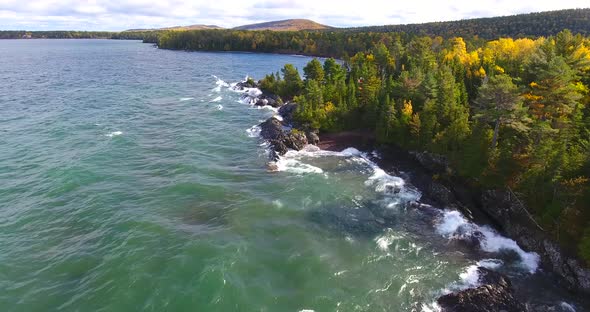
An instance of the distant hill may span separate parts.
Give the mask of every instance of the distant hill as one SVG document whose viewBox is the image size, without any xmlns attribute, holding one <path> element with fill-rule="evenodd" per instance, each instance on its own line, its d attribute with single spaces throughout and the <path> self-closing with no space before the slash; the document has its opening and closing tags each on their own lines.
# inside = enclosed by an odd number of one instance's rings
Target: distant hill
<svg viewBox="0 0 590 312">
<path fill-rule="evenodd" d="M 468 19 L 463 20 L 400 25 L 370 26 L 351 28 L 339 28 L 338 31 L 349 32 L 402 32 L 415 35 L 441 36 L 446 38 L 458 36 L 467 37 L 478 36 L 485 39 L 494 39 L 500 37 L 533 37 L 554 35 L 567 28 L 574 33 L 590 34 L 590 8 L 583 9 L 572 9 L 513 15 L 496 17 Z"/>
<path fill-rule="evenodd" d="M 239 30 L 262 30 L 285 31 L 313 30 L 319 30 L 332 29 L 333 27 L 325 25 L 306 19 L 289 19 L 285 20 L 275 21 L 239 26 L 232 29 Z"/>
<path fill-rule="evenodd" d="M 149 31 L 170 30 L 201 30 L 218 29 L 222 29 L 224 28 L 219 26 L 213 25 L 208 25 L 196 24 L 198 25 L 181 26 L 177 26 L 161 28 L 143 29 L 133 29 L 125 30 L 125 32 L 139 32 Z"/>
</svg>

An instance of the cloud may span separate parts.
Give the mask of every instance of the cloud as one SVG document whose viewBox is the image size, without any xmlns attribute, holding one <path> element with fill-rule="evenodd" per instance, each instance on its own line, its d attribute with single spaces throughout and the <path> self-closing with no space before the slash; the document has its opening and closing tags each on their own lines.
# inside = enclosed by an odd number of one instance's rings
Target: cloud
<svg viewBox="0 0 590 312">
<path fill-rule="evenodd" d="M 418 23 L 515 14 L 526 12 L 589 7 L 588 0 L 537 1 L 527 0 L 516 2 L 512 0 L 481 1 L 459 0 L 451 2 L 428 0 L 399 1 L 383 0 L 348 1 L 292 0 L 251 0 L 247 1 L 225 0 L 208 1 L 204 0 L 66 0 L 0 0 L 0 29 L 54 30 L 59 29 L 94 30 L 122 30 L 132 28 L 146 28 L 198 24 L 214 24 L 225 27 L 230 27 L 257 22 L 291 18 L 309 18 L 321 23 L 340 27 L 355 26 Z"/>
</svg>

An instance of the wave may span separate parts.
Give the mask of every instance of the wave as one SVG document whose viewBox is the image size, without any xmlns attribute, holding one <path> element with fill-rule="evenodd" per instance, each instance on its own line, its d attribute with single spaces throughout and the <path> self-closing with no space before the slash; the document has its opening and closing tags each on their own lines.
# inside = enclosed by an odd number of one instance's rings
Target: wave
<svg viewBox="0 0 590 312">
<path fill-rule="evenodd" d="M 308 145 L 300 151 L 289 150 L 285 155 L 279 157 L 279 159 L 276 163 L 278 171 L 286 171 L 300 174 L 309 173 L 316 174 L 325 172 L 321 168 L 305 163 L 304 160 L 322 157 L 336 157 L 345 158 L 350 162 L 354 163 L 360 166 L 359 173 L 368 171 L 369 176 L 365 182 L 366 187 L 373 187 L 376 192 L 385 196 L 385 208 L 391 209 L 397 207 L 401 204 L 410 202 L 417 201 L 421 198 L 421 193 L 411 186 L 406 184 L 402 178 L 390 175 L 387 173 L 371 160 L 367 153 L 364 153 L 355 148 L 350 147 L 339 152 L 323 150 L 316 146 L 312 145 Z"/>
<path fill-rule="evenodd" d="M 222 98 L 223 97 L 219 96 L 215 98 L 210 101 L 211 102 L 218 102 L 222 100 Z"/>
<path fill-rule="evenodd" d="M 104 136 L 111 137 L 118 136 L 123 134 L 123 132 L 121 131 L 116 131 L 109 133 Z"/>
<path fill-rule="evenodd" d="M 180 98 L 179 101 L 181 102 L 193 100 L 195 99 L 192 97 L 182 97 L 184 98 Z"/>
<path fill-rule="evenodd" d="M 260 137 L 261 128 L 257 125 L 255 125 L 245 131 L 247 132 L 249 137 Z"/>
<path fill-rule="evenodd" d="M 217 92 L 221 92 L 221 88 L 224 87 L 230 87 L 230 85 L 221 79 L 214 75 L 213 76 L 216 80 L 216 87 L 211 91 Z"/>
<path fill-rule="evenodd" d="M 293 173 L 300 174 L 310 173 L 321 174 L 324 172 L 321 168 L 311 165 L 305 163 L 300 160 L 301 156 L 297 151 L 290 150 L 284 155 L 280 157 L 278 161 L 275 162 L 276 167 L 276 171 L 280 171 Z"/>
<path fill-rule="evenodd" d="M 526 252 L 519 247 L 517 243 L 513 240 L 502 236 L 488 226 L 479 226 L 466 220 L 459 211 L 451 211 L 447 210 L 442 213 L 442 219 L 437 226 L 436 230 L 439 234 L 451 239 L 479 233 L 481 237 L 479 244 L 480 248 L 484 251 L 492 253 L 496 253 L 507 250 L 515 252 L 520 257 L 521 265 L 531 273 L 535 273 L 538 267 L 540 259 L 539 255 L 534 252 Z"/>
</svg>

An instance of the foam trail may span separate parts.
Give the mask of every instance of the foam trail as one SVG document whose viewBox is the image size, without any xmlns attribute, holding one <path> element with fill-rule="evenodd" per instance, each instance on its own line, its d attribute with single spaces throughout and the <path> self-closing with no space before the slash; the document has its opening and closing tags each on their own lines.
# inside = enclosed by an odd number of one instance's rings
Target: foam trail
<svg viewBox="0 0 590 312">
<path fill-rule="evenodd" d="M 223 97 L 219 96 L 210 101 L 211 102 L 218 102 L 222 100 L 222 98 Z"/>
<path fill-rule="evenodd" d="M 480 248 L 485 251 L 493 253 L 505 250 L 510 250 L 516 252 L 520 257 L 522 266 L 528 270 L 532 274 L 537 270 L 540 259 L 538 254 L 533 252 L 526 252 L 520 248 L 516 242 L 511 239 L 502 236 L 487 226 L 479 226 L 466 220 L 459 211 L 444 211 L 441 220 L 436 229 L 438 233 L 451 239 L 458 235 L 474 233 L 478 231 L 483 234 L 483 238 L 480 242 Z"/>
<path fill-rule="evenodd" d="M 112 137 L 121 135 L 124 133 L 121 131 L 115 131 L 113 132 L 112 132 L 108 134 L 105 135 L 108 137 Z"/>
<path fill-rule="evenodd" d="M 195 99 L 192 97 L 184 97 L 179 99 L 180 102 L 189 101 Z"/>
</svg>

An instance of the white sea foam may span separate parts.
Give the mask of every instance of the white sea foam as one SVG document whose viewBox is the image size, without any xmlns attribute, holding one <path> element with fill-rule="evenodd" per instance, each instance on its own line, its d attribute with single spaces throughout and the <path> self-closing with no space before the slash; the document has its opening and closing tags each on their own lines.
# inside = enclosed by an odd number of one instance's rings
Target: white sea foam
<svg viewBox="0 0 590 312">
<path fill-rule="evenodd" d="M 560 302 L 560 307 L 564 310 L 570 312 L 576 312 L 576 309 L 570 304 L 566 302 Z"/>
<path fill-rule="evenodd" d="M 192 97 L 182 97 L 184 98 L 180 98 L 179 101 L 183 102 L 185 101 L 189 101 L 195 99 Z"/>
<path fill-rule="evenodd" d="M 388 250 L 390 245 L 391 245 L 397 240 L 401 238 L 400 236 L 396 235 L 394 231 L 391 229 L 387 229 L 384 234 L 381 235 L 375 238 L 375 241 L 379 249 L 383 251 L 387 251 Z"/>
<path fill-rule="evenodd" d="M 221 92 L 221 88 L 224 87 L 230 87 L 230 85 L 221 79 L 214 75 L 213 76 L 216 80 L 216 87 L 212 90 L 215 92 Z"/>
<path fill-rule="evenodd" d="M 412 187 L 405 184 L 403 179 L 388 174 L 376 164 L 369 159 L 368 155 L 354 148 L 347 148 L 340 152 L 323 150 L 316 146 L 310 145 L 299 151 L 289 151 L 285 155 L 280 157 L 277 163 L 277 171 L 283 171 L 294 172 L 299 174 L 310 173 L 323 173 L 322 169 L 304 162 L 307 160 L 322 157 L 340 157 L 345 158 L 349 162 L 355 163 L 367 169 L 361 169 L 361 173 L 368 171 L 370 175 L 365 182 L 365 186 L 372 187 L 378 192 L 386 197 L 382 200 L 385 207 L 391 209 L 398 209 L 400 205 L 405 203 L 419 200 L 421 196 L 420 192 Z"/>
<path fill-rule="evenodd" d="M 276 161 L 277 171 L 281 171 L 294 173 L 298 174 L 313 173 L 319 174 L 324 173 L 322 169 L 318 167 L 304 163 L 299 160 L 295 158 L 290 158 L 288 155 L 291 151 L 278 159 L 280 160 Z"/>
<path fill-rule="evenodd" d="M 437 302 L 433 302 L 429 304 L 423 304 L 421 308 L 422 308 L 422 312 L 441 312 L 442 310 L 440 306 L 439 306 Z"/>
<path fill-rule="evenodd" d="M 245 131 L 247 132 L 249 137 L 258 137 L 260 136 L 261 128 L 257 125 L 255 125 Z"/>
<path fill-rule="evenodd" d="M 223 97 L 219 96 L 215 98 L 210 101 L 211 102 L 218 102 L 222 100 L 222 98 Z"/>
<path fill-rule="evenodd" d="M 217 110 L 221 110 L 219 111 L 223 110 L 223 106 L 220 104 L 218 105 L 217 106 Z"/>
<path fill-rule="evenodd" d="M 112 132 L 108 134 L 105 135 L 108 137 L 112 137 L 121 135 L 124 133 L 121 131 L 115 131 L 113 132 Z"/>
<path fill-rule="evenodd" d="M 516 242 L 508 238 L 502 236 L 492 229 L 486 226 L 479 226 L 466 220 L 459 211 L 444 211 L 442 215 L 442 220 L 437 226 L 436 231 L 440 234 L 446 237 L 451 238 L 458 234 L 465 233 L 472 233 L 479 230 L 483 235 L 483 239 L 480 240 L 480 248 L 487 252 L 495 253 L 504 250 L 514 251 L 520 257 L 522 266 L 531 273 L 536 272 L 540 259 L 538 254 L 533 252 L 526 252 L 520 248 Z"/>
</svg>

